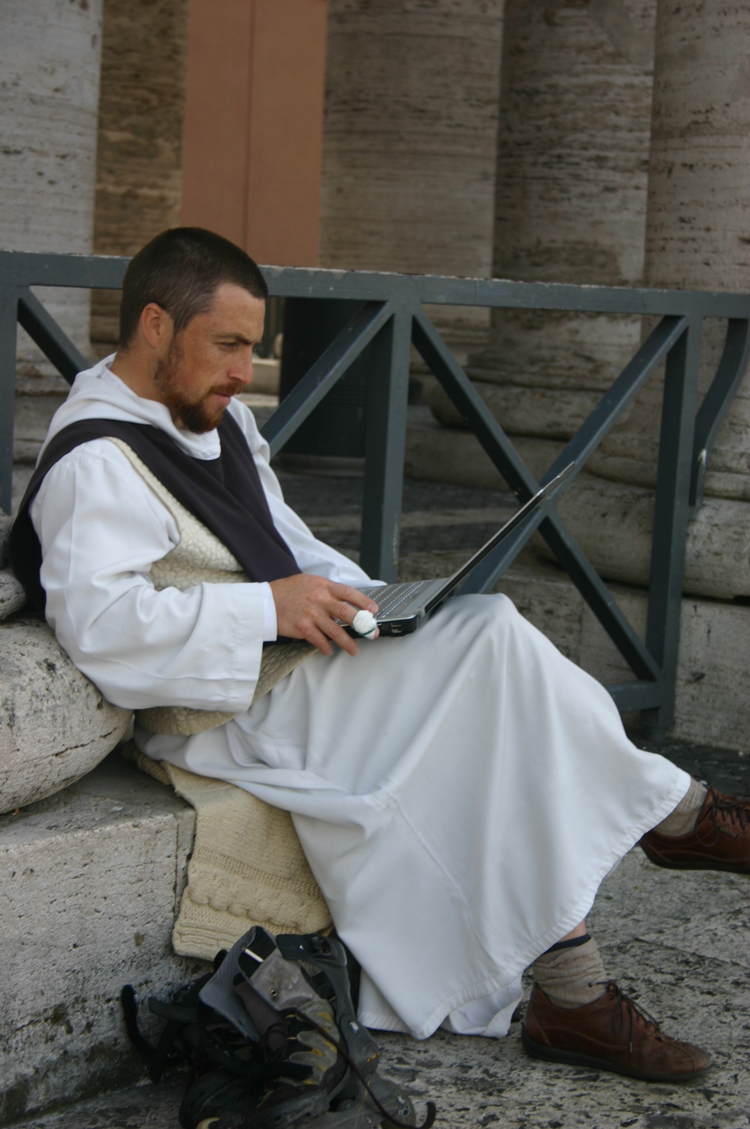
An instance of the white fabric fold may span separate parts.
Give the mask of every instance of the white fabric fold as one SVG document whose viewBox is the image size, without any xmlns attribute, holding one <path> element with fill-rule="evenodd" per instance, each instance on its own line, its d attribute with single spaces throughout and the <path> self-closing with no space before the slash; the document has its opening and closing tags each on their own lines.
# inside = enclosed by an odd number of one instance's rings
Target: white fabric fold
<svg viewBox="0 0 750 1129">
<path fill-rule="evenodd" d="M 42 583 L 47 593 L 47 619 L 70 657 L 113 703 L 130 709 L 172 705 L 233 712 L 246 711 L 254 695 L 264 642 L 277 639 L 275 603 L 268 583 L 202 584 L 181 592 L 172 587 L 157 592 L 149 577 L 150 566 L 179 544 L 179 532 L 173 517 L 117 447 L 106 438 L 86 442 L 62 458 L 48 473 L 30 510 L 43 549 Z M 46 442 L 70 423 L 93 418 L 111 418 L 161 427 L 193 458 L 211 459 L 221 454 L 217 432 L 196 435 L 176 429 L 164 405 L 138 397 L 107 368 L 108 358 L 76 378 L 69 397 L 54 416 Z M 253 455 L 275 524 L 303 570 L 349 584 L 368 584 L 368 576 L 350 559 L 319 541 L 284 501 L 279 483 L 269 464 L 269 449 L 259 432 L 251 412 L 236 400 L 228 408 L 242 429 Z"/>
<path fill-rule="evenodd" d="M 137 728 L 135 741 L 149 757 L 237 785 L 291 814 L 302 846 L 339 932 L 363 967 L 361 1017 L 366 1023 L 427 1036 L 438 1027 L 497 1036 L 507 1030 L 524 968 L 586 917 L 605 873 L 651 828 L 670 812 L 689 787 L 688 775 L 658 756 L 640 751 L 628 740 L 613 702 L 602 686 L 567 660 L 500 595 L 452 599 L 417 633 L 402 639 L 382 638 L 360 649 L 359 657 L 314 655 L 249 709 L 266 625 L 262 584 L 204 584 L 183 592 L 155 591 L 148 578 L 150 565 L 171 550 L 178 535 L 170 516 L 114 444 L 100 439 L 72 451 L 48 475 L 31 513 L 45 552 L 42 579 L 48 594 L 48 617 L 73 661 L 117 704 L 138 707 L 174 704 L 238 712 L 232 722 L 194 737 L 155 736 Z M 365 574 L 347 558 L 321 543 L 286 505 L 251 413 L 235 401 L 229 409 L 248 438 L 275 523 L 303 570 L 351 583 L 366 583 Z M 161 406 L 134 396 L 103 364 L 77 378 L 68 401 L 54 417 L 51 435 L 71 421 L 110 414 L 176 431 Z M 215 437 L 178 433 L 174 439 L 198 458 L 216 457 Z"/>
<path fill-rule="evenodd" d="M 685 794 L 688 775 L 660 756 L 638 750 L 627 738 L 614 703 L 602 686 L 568 660 L 501 595 L 453 598 L 420 632 L 404 638 L 378 639 L 354 660 L 344 653 L 312 657 L 262 700 L 219 730 L 184 740 L 136 734 L 136 741 L 149 756 L 239 785 L 265 801 L 290 811 L 307 857 L 341 935 L 364 968 L 360 1016 L 369 1025 L 407 1031 L 422 1039 L 447 1021 L 453 1031 L 503 1035 L 519 996 L 518 979 L 523 970 L 585 917 L 608 870 Z"/>
</svg>

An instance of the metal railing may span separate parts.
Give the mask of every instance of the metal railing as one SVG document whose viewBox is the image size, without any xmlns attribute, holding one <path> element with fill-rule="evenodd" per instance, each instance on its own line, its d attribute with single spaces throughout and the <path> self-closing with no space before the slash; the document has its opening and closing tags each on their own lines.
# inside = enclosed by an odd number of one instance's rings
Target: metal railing
<svg viewBox="0 0 750 1129">
<path fill-rule="evenodd" d="M 471 574 L 462 592 L 490 591 L 537 529 L 633 671 L 634 680 L 607 687 L 621 711 L 643 710 L 652 729 L 664 731 L 673 725 L 679 628 L 687 523 L 701 503 L 708 455 L 742 379 L 750 352 L 750 295 L 580 286 L 293 268 L 262 268 L 272 296 L 317 299 L 353 299 L 362 303 L 351 320 L 262 428 L 275 455 L 370 343 L 373 357 L 367 397 L 367 425 L 360 563 L 369 574 L 390 581 L 397 578 L 411 345 L 415 346 L 511 489 L 522 502 L 572 460 L 577 474 L 663 360 L 665 371 L 645 640 L 641 640 L 549 500 Z M 661 319 L 539 483 L 530 472 L 425 313 L 424 304 L 535 309 L 652 316 Z M 31 285 L 119 289 L 128 260 L 123 258 L 0 252 L 0 506 L 10 512 L 17 320 L 69 382 L 88 364 L 30 290 Z M 698 379 L 703 319 L 727 319 L 725 347 L 710 388 L 698 410 Z"/>
</svg>

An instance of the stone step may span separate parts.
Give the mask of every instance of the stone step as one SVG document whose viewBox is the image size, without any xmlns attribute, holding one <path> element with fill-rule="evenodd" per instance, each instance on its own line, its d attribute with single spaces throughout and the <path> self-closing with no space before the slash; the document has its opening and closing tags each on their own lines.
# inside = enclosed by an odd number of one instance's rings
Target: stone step
<svg viewBox="0 0 750 1129">
<path fill-rule="evenodd" d="M 18 813 L 0 818 L 0 887 L 4 903 L 0 934 L 7 955 L 1 991 L 0 1125 L 43 1129 L 175 1129 L 183 1078 L 168 1078 L 156 1088 L 142 1085 L 144 1069 L 126 1039 L 118 1001 L 122 984 L 132 982 L 142 1002 L 151 994 L 162 996 L 205 969 L 201 963 L 173 956 L 169 942 L 194 828 L 194 812 L 167 790 L 114 753 L 79 783 Z M 677 874 L 655 868 L 636 849 L 605 884 L 590 918 L 613 976 L 643 979 L 641 1001 L 686 1037 L 702 1041 L 717 1054 L 717 1069 L 706 1083 L 713 1093 L 725 1094 L 723 1114 L 734 1114 L 748 1100 L 745 1025 L 750 961 L 743 931 L 747 879 L 733 875 Z M 539 1100 L 551 1111 L 535 1124 L 547 1124 L 557 1108 L 575 1109 L 581 1094 L 577 1073 L 532 1062 L 521 1055 L 516 1027 L 504 1043 L 439 1035 L 423 1044 L 404 1036 L 377 1034 L 384 1051 L 384 1071 L 440 1102 L 449 1126 L 475 1126 L 488 1117 L 510 1124 L 517 1100 L 530 1109 Z M 611 1125 L 638 1114 L 645 1129 L 664 1099 L 664 1089 L 656 1087 L 649 1101 L 645 1085 L 608 1077 L 590 1089 L 591 1113 L 598 1118 L 611 1100 L 624 1112 Z M 748 760 L 728 751 L 669 748 L 671 758 L 728 791 L 747 792 Z M 713 1099 L 672 1087 L 674 1109 L 702 1116 L 690 1124 L 711 1126 Z M 158 1021 L 150 1024 L 141 1012 L 145 1033 L 153 1038 Z"/>
<path fill-rule="evenodd" d="M 6 954 L 0 991 L 0 1125 L 32 1111 L 132 1083 L 144 1076 L 143 1066 L 127 1042 L 118 996 L 123 985 L 131 982 L 140 998 L 163 994 L 196 975 L 202 964 L 173 955 L 170 939 L 194 832 L 195 812 L 169 790 L 124 761 L 116 751 L 78 783 L 17 813 L 0 817 L 0 888 L 4 900 L 0 924 L 0 945 Z"/>
<path fill-rule="evenodd" d="M 179 1073 L 163 1078 L 157 1086 L 146 1083 L 107 1093 L 50 1112 L 38 1114 L 15 1124 L 16 1129 L 179 1129 L 178 1112 L 185 1084 L 185 1074 Z"/>
<path fill-rule="evenodd" d="M 654 507 L 653 490 L 582 473 L 570 485 L 556 504 L 556 509 L 600 575 L 605 579 L 644 586 L 649 584 Z M 725 600 L 750 598 L 750 506 L 726 497 L 706 497 L 693 519 L 688 523 L 683 590 L 686 594 Z M 424 413 L 411 415 L 407 434 L 405 468 L 408 475 L 418 479 L 504 489 L 503 479 L 472 433 L 453 427 L 442 427 Z M 537 478 L 546 471 L 563 449 L 563 443 L 548 439 L 511 435 L 514 448 Z"/>
<path fill-rule="evenodd" d="M 608 973 L 635 995 L 639 1003 L 663 1022 L 667 1033 L 702 1044 L 715 1058 L 708 1074 L 688 1084 L 650 1084 L 590 1069 L 544 1063 L 524 1056 L 517 1022 L 503 1040 L 455 1036 L 442 1031 L 419 1043 L 402 1034 L 374 1032 L 382 1053 L 382 1072 L 414 1094 L 420 1121 L 428 1098 L 438 1103 L 438 1125 L 450 1129 L 524 1125 L 531 1129 L 552 1126 L 588 1126 L 604 1129 L 738 1129 L 746 1125 L 750 1098 L 750 1071 L 748 1067 L 747 1008 L 750 997 L 750 958 L 743 932 L 748 879 L 735 875 L 665 871 L 651 865 L 637 847 L 604 882 L 588 921 L 598 941 Z M 184 1073 L 165 1077 L 156 1087 L 147 1084 L 105 1094 L 55 1111 L 24 1118 L 14 1129 L 179 1129 L 177 1115 L 185 1081 Z M 735 777 L 736 763 L 726 755 L 714 755 L 716 773 L 729 784 Z M 676 758 L 688 764 L 691 750 Z"/>
</svg>

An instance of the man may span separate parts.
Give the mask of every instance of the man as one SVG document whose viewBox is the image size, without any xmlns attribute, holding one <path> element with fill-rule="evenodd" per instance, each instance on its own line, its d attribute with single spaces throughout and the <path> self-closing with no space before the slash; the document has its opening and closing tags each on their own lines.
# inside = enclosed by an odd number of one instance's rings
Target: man
<svg viewBox="0 0 750 1129">
<path fill-rule="evenodd" d="M 340 625 L 377 606 L 356 589 L 370 581 L 356 564 L 316 539 L 286 504 L 251 412 L 233 397 L 252 381 L 252 349 L 261 339 L 267 290 L 255 263 L 231 243 L 200 229 L 174 229 L 155 238 L 131 261 L 123 287 L 120 345 L 115 355 L 78 376 L 65 405 L 56 413 L 16 530 L 28 511 L 40 543 L 47 619 L 70 657 L 111 702 L 127 708 L 211 711 L 213 727 L 197 725 L 191 737 L 136 728 L 136 742 L 151 757 L 233 783 L 289 812 L 339 932 L 363 968 L 359 1018 L 367 1025 L 428 1036 L 441 1024 L 456 1032 L 502 1036 L 521 994 L 520 975 L 533 962 L 536 982 L 522 1027 L 529 1052 L 556 1061 L 591 1064 L 645 1079 L 689 1079 L 709 1066 L 707 1053 L 665 1036 L 608 978 L 584 922 L 602 878 L 642 836 L 650 858 L 664 865 L 750 871 L 750 806 L 715 795 L 667 761 L 633 747 L 606 690 L 566 659 L 501 596 L 455 597 L 414 636 L 357 644 Z M 312 642 L 314 654 L 252 705 L 264 646 L 280 637 Z M 14 550 L 23 569 L 20 532 Z"/>
</svg>

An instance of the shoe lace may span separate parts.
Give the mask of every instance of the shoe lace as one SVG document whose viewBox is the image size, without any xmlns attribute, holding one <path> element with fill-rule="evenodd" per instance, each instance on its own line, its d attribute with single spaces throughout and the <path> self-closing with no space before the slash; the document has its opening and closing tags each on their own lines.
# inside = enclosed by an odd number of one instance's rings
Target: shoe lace
<svg viewBox="0 0 750 1129">
<path fill-rule="evenodd" d="M 330 1042 L 342 1056 L 362 1084 L 381 1115 L 386 1119 L 386 1123 L 399 1129 L 431 1129 L 436 1119 L 436 1104 L 430 1101 L 427 1102 L 427 1115 L 421 1126 L 415 1127 L 410 1126 L 385 1108 L 372 1090 L 368 1082 L 353 1059 L 340 1041 L 336 1041 L 325 1029 L 300 1010 L 295 1013 L 308 1024 L 313 1027 Z"/>
<path fill-rule="evenodd" d="M 608 981 L 607 990 L 611 998 L 617 1002 L 612 1015 L 612 1029 L 614 1034 L 621 1035 L 627 1023 L 628 1029 L 629 1052 L 633 1054 L 633 1031 L 634 1025 L 638 1019 L 656 1034 L 660 1032 L 660 1026 L 657 1020 L 640 1005 L 631 998 L 613 981 Z"/>
<path fill-rule="evenodd" d="M 750 796 L 730 796 L 717 792 L 713 787 L 708 786 L 708 806 L 703 808 L 702 817 L 710 816 L 714 829 L 715 839 L 708 846 L 713 846 L 718 840 L 720 832 L 719 825 L 719 820 L 728 821 L 733 825 L 737 822 L 740 828 L 750 825 Z"/>
</svg>

